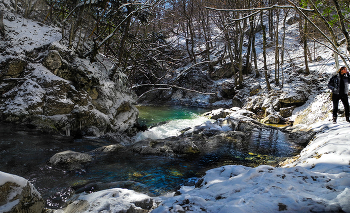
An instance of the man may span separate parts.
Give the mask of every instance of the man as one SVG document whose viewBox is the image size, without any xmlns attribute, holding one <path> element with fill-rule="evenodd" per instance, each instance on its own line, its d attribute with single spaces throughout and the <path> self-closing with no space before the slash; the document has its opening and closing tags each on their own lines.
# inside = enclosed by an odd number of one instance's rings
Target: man
<svg viewBox="0 0 350 213">
<path fill-rule="evenodd" d="M 344 106 L 345 112 L 346 121 L 350 123 L 349 116 L 349 107 L 348 96 L 350 79 L 350 75 L 346 67 L 341 67 L 337 72 L 330 80 L 328 84 L 328 88 L 332 90 L 333 111 L 333 123 L 336 123 L 337 119 L 337 114 L 338 110 L 339 100 L 341 100 Z"/>
</svg>

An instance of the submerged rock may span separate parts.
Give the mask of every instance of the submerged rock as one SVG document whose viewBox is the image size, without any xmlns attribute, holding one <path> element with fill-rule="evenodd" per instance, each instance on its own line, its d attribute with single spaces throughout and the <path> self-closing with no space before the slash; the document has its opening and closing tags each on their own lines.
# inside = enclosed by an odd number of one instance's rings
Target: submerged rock
<svg viewBox="0 0 350 213">
<path fill-rule="evenodd" d="M 11 212 L 22 213 L 39 213 L 43 211 L 44 207 L 44 201 L 39 193 L 29 181 L 21 177 L 14 175 L 6 173 L 0 171 L 0 212 L 7 213 Z"/>
</svg>

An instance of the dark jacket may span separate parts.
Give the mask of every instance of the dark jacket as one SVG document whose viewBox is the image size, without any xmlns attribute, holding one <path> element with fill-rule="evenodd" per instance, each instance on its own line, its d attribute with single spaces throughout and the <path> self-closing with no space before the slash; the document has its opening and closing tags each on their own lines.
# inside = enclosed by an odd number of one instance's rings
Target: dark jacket
<svg viewBox="0 0 350 213">
<path fill-rule="evenodd" d="M 334 94 L 339 95 L 340 93 L 340 79 L 341 81 L 340 73 L 333 75 L 328 84 L 328 88 L 331 89 Z M 348 94 L 349 90 L 350 77 L 349 74 L 345 74 L 342 79 L 344 80 L 344 90 L 343 94 Z"/>
</svg>

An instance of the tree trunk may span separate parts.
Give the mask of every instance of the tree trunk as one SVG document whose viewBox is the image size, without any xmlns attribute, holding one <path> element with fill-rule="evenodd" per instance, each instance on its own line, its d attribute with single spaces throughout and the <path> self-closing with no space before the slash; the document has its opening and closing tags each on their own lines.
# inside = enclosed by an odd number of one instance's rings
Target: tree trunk
<svg viewBox="0 0 350 213">
<path fill-rule="evenodd" d="M 273 39 L 273 10 L 269 10 L 268 13 L 268 17 L 269 31 L 269 35 L 271 42 Z M 269 1 L 270 6 L 272 3 L 272 1 L 270 0 Z"/>
<path fill-rule="evenodd" d="M 238 87 L 241 88 L 243 87 L 243 55 L 242 57 L 243 51 L 243 44 L 244 34 L 243 30 L 241 26 L 241 23 L 236 24 L 238 25 L 239 31 L 240 36 L 239 47 L 238 51 L 240 52 L 239 57 L 239 66 L 238 64 L 239 70 Z"/>
<path fill-rule="evenodd" d="M 234 58 L 232 50 L 232 46 L 230 40 L 229 35 L 227 31 L 227 28 L 225 31 L 225 35 L 226 45 L 228 49 L 228 52 L 231 64 L 230 68 L 232 71 L 234 79 L 234 84 L 236 88 L 237 85 L 237 79 L 235 71 L 234 62 Z"/>
<path fill-rule="evenodd" d="M 248 44 L 246 58 L 246 73 L 244 74 L 248 74 L 248 72 L 250 65 L 249 66 L 250 62 L 250 58 L 252 42 L 253 26 L 253 24 L 251 20 L 250 21 L 250 28 L 249 33 Z"/>
<path fill-rule="evenodd" d="M 194 42 L 195 44 L 194 39 L 194 33 L 193 28 L 192 24 L 193 25 L 191 20 L 189 20 L 189 30 L 191 42 L 191 53 L 193 57 L 193 63 L 196 63 L 196 58 L 194 50 Z"/>
<path fill-rule="evenodd" d="M 264 66 L 264 70 L 267 70 L 267 64 L 266 49 L 267 38 L 266 37 L 266 27 L 263 22 L 263 10 L 260 14 L 261 23 L 263 38 L 263 58 Z"/>
<path fill-rule="evenodd" d="M 0 10 L 0 35 L 4 37 L 5 35 L 5 27 L 3 21 L 3 11 Z"/>
<path fill-rule="evenodd" d="M 304 53 L 305 69 L 305 74 L 309 75 L 308 74 L 310 73 L 308 63 L 308 56 L 307 52 L 308 48 L 307 43 L 307 20 L 305 20 L 304 23 L 304 28 L 302 34 L 302 40 L 304 49 Z"/>
<path fill-rule="evenodd" d="M 264 71 L 265 79 L 267 87 L 267 88 L 270 92 L 271 89 L 271 86 L 270 85 L 267 71 L 266 54 L 266 28 L 264 24 L 263 23 L 263 13 L 262 11 L 260 15 L 262 28 L 263 40 L 263 51 L 264 67 Z"/>
<path fill-rule="evenodd" d="M 285 43 L 286 29 L 286 21 L 289 11 L 290 10 L 287 10 L 284 17 L 283 24 L 283 34 L 282 39 L 281 56 L 281 63 L 280 61 L 281 67 L 282 80 L 281 85 L 283 89 L 284 81 L 284 72 L 283 68 L 284 62 Z"/>
<path fill-rule="evenodd" d="M 346 29 L 344 21 L 345 19 L 341 11 L 339 4 L 337 0 L 333 0 L 336 9 L 339 17 L 340 27 L 341 25 L 341 30 L 346 39 L 347 45 L 348 54 L 350 51 L 350 39 L 348 31 Z"/>
<path fill-rule="evenodd" d="M 130 24 L 131 22 L 131 17 L 129 17 L 126 22 L 125 30 L 124 30 L 122 39 L 121 39 L 119 48 L 119 52 L 118 61 L 119 65 L 121 65 L 121 62 L 123 57 L 125 53 L 125 45 L 127 36 L 128 36 Z"/>
<path fill-rule="evenodd" d="M 276 14 L 276 19 L 275 36 L 275 83 L 277 87 L 279 84 L 279 34 L 278 36 L 279 32 L 278 28 L 279 26 L 279 11 L 277 11 Z"/>
</svg>

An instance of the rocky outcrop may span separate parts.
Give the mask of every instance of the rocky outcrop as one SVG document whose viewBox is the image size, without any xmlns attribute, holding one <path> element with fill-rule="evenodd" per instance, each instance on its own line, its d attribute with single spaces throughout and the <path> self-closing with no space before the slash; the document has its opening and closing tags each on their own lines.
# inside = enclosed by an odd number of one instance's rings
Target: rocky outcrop
<svg viewBox="0 0 350 213">
<path fill-rule="evenodd" d="M 269 123 L 276 124 L 286 121 L 283 119 L 291 116 L 295 108 L 304 104 L 308 99 L 309 94 L 307 92 L 299 90 L 301 92 L 278 91 L 272 90 L 267 93 L 261 93 L 257 95 L 249 97 L 246 103 L 243 108 L 251 111 L 259 115 L 262 119 L 262 123 Z"/>
<path fill-rule="evenodd" d="M 8 174 L 0 171 L 0 212 L 7 213 L 38 213 L 43 212 L 44 208 L 44 202 L 39 193 L 29 181 L 21 177 L 14 175 Z"/>
<path fill-rule="evenodd" d="M 42 130 L 60 132 L 66 134 L 74 134 L 88 132 L 94 127 L 96 134 L 103 134 L 107 131 L 123 132 L 131 128 L 135 125 L 138 115 L 138 111 L 134 105 L 133 93 L 126 88 L 127 78 L 123 73 L 117 72 L 112 81 L 108 76 L 108 70 L 105 68 L 113 65 L 105 58 L 99 58 L 104 61 L 105 65 L 98 63 L 91 63 L 87 60 L 79 58 L 77 55 L 61 46 L 57 42 L 48 46 L 39 48 L 26 53 L 26 59 L 13 57 L 0 64 L 0 118 L 5 121 L 14 122 L 28 123 Z"/>
</svg>

